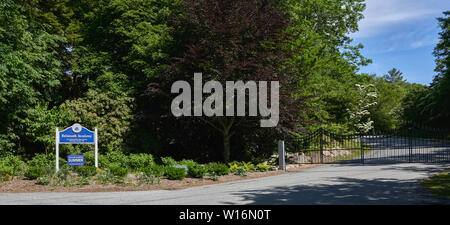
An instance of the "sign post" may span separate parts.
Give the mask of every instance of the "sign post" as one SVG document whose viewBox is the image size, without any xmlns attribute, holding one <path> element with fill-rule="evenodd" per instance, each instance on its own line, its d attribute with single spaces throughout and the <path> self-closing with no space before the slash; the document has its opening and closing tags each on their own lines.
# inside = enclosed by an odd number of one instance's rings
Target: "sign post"
<svg viewBox="0 0 450 225">
<path fill-rule="evenodd" d="M 95 144 L 95 167 L 99 168 L 98 167 L 98 135 L 97 137 L 98 132 L 96 127 L 94 132 L 89 130 L 81 125 L 76 123 L 60 132 L 58 127 L 56 127 L 56 172 L 60 171 L 59 170 L 59 144 Z M 77 165 L 76 163 L 72 165 Z"/>
</svg>

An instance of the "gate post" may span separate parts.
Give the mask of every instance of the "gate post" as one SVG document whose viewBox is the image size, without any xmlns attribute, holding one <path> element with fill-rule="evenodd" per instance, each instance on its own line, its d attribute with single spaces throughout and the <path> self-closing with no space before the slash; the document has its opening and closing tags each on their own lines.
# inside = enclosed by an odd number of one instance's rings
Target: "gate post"
<svg viewBox="0 0 450 225">
<path fill-rule="evenodd" d="M 323 163 L 323 133 L 324 133 L 322 128 L 320 128 L 320 163 Z"/>
<path fill-rule="evenodd" d="M 360 133 L 359 138 L 360 143 L 361 155 L 361 161 L 363 165 L 364 163 L 364 150 L 362 140 L 362 136 Z"/>
<path fill-rule="evenodd" d="M 411 137 L 412 135 L 412 131 L 411 127 L 408 127 L 408 139 L 409 155 L 409 163 L 411 163 L 412 159 L 411 161 L 412 155 L 412 141 Z"/>
<path fill-rule="evenodd" d="M 282 170 L 286 170 L 285 155 L 285 149 L 284 140 L 279 140 L 278 143 L 278 147 L 279 163 L 279 169 Z"/>
</svg>

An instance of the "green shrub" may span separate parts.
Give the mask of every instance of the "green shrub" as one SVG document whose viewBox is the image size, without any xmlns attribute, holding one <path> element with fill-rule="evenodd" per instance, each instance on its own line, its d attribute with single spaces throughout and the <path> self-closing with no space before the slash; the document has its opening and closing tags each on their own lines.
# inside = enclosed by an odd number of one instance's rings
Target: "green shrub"
<svg viewBox="0 0 450 225">
<path fill-rule="evenodd" d="M 234 173 L 237 169 L 241 167 L 239 163 L 235 161 L 234 161 L 230 163 L 229 164 L 229 169 L 231 173 Z"/>
<path fill-rule="evenodd" d="M 84 154 L 85 162 L 85 166 L 95 166 L 95 153 L 93 152 L 87 152 L 85 153 Z M 108 166 L 110 163 L 104 154 L 99 154 L 98 157 L 98 167 L 101 168 L 108 168 Z"/>
<path fill-rule="evenodd" d="M 127 168 L 126 167 L 122 167 L 118 165 L 111 165 L 109 168 L 110 171 L 113 175 L 118 177 L 121 178 L 125 177 L 128 173 L 129 172 Z"/>
<path fill-rule="evenodd" d="M 26 169 L 26 164 L 17 156 L 10 155 L 10 156 L 5 157 L 0 159 L 0 177 L 1 179 L 2 170 L 5 176 L 7 171 L 8 176 L 14 176 L 23 175 Z M 13 171 L 8 171 L 11 170 Z"/>
<path fill-rule="evenodd" d="M 46 175 L 46 170 L 42 167 L 32 166 L 28 168 L 24 175 L 27 178 L 33 180 Z"/>
<path fill-rule="evenodd" d="M 206 167 L 202 165 L 196 164 L 197 165 L 192 165 L 189 169 L 188 173 L 190 177 L 197 178 L 201 178 L 207 173 L 207 169 Z"/>
<path fill-rule="evenodd" d="M 50 184 L 50 180 L 48 176 L 44 176 L 42 177 L 38 177 L 36 183 L 37 184 L 44 185 L 48 185 Z"/>
<path fill-rule="evenodd" d="M 116 177 L 112 174 L 110 170 L 106 168 L 104 172 L 99 173 L 98 178 L 97 176 L 98 181 L 102 184 L 105 184 L 110 183 L 115 181 Z"/>
<path fill-rule="evenodd" d="M 173 158 L 169 157 L 162 157 L 161 160 L 162 164 L 166 166 L 170 166 L 168 167 L 176 165 L 177 163 Z"/>
<path fill-rule="evenodd" d="M 97 168 L 94 166 L 75 166 L 74 170 L 78 173 L 77 174 L 83 177 L 95 176 L 97 173 Z"/>
<path fill-rule="evenodd" d="M 14 173 L 14 168 L 10 166 L 8 166 L 0 165 L 0 181 L 9 180 L 11 179 Z"/>
<path fill-rule="evenodd" d="M 56 158 L 54 154 L 50 154 L 47 156 L 44 154 L 36 154 L 32 159 L 27 162 L 27 164 L 31 167 L 40 167 L 47 171 L 48 173 L 52 173 L 55 172 L 55 168 Z M 65 159 L 61 158 L 59 158 L 59 164 L 60 168 L 67 166 L 67 162 Z"/>
<path fill-rule="evenodd" d="M 243 176 L 247 176 L 247 169 L 246 171 L 245 167 L 241 166 L 235 170 L 234 174 L 236 175 Z"/>
<path fill-rule="evenodd" d="M 260 164 L 257 164 L 256 169 L 256 171 L 263 172 L 269 171 L 270 169 L 270 165 L 266 165 L 262 163 L 258 163 Z"/>
<path fill-rule="evenodd" d="M 56 158 L 53 156 L 47 156 L 44 154 L 36 154 L 29 162 L 28 160 L 28 165 L 31 167 L 39 167 L 44 169 L 45 168 L 54 168 L 56 163 L 55 160 Z M 61 162 L 60 160 L 60 164 L 61 166 Z"/>
<path fill-rule="evenodd" d="M 213 174 L 215 174 L 219 176 L 226 175 L 230 173 L 228 166 L 226 164 L 216 163 L 211 163 L 207 164 L 207 169 L 208 173 Z"/>
<path fill-rule="evenodd" d="M 205 166 L 201 165 L 196 162 L 192 160 L 181 160 L 183 161 L 179 161 L 178 164 L 187 166 L 188 170 L 188 175 L 191 177 L 197 178 L 201 178 L 206 174 L 207 170 Z"/>
<path fill-rule="evenodd" d="M 241 168 L 239 167 L 243 167 L 247 172 L 251 172 L 256 171 L 256 167 L 253 163 L 249 162 L 240 162 L 234 161 L 230 163 L 229 162 L 230 171 L 234 173 L 237 170 Z"/>
<path fill-rule="evenodd" d="M 138 171 L 143 169 L 154 164 L 153 156 L 150 154 L 146 154 L 140 153 L 142 154 L 132 154 L 129 156 L 128 165 L 132 170 Z"/>
<path fill-rule="evenodd" d="M 108 152 L 106 155 L 106 159 L 109 164 L 104 168 L 109 168 L 111 164 L 119 165 L 121 167 L 128 167 L 129 162 L 129 158 L 127 156 L 120 152 L 114 151 L 116 152 Z"/>
<path fill-rule="evenodd" d="M 147 175 L 152 175 L 156 177 L 160 177 L 164 176 L 165 172 L 165 170 L 164 166 L 153 164 L 155 165 L 148 166 L 145 168 L 144 168 L 142 172 L 143 172 Z"/>
<path fill-rule="evenodd" d="M 242 166 L 244 167 L 246 171 L 251 172 L 255 171 L 256 168 L 255 165 L 250 162 L 246 163 L 247 162 L 242 162 Z"/>
<path fill-rule="evenodd" d="M 186 174 L 186 170 L 184 168 L 168 167 L 166 169 L 166 174 L 168 179 L 171 180 L 181 180 L 185 178 Z"/>
<path fill-rule="evenodd" d="M 66 167 L 61 167 L 57 173 L 56 174 L 55 178 L 55 183 L 56 185 L 73 186 L 75 185 L 75 180 L 71 173 L 70 169 L 67 165 Z"/>
</svg>

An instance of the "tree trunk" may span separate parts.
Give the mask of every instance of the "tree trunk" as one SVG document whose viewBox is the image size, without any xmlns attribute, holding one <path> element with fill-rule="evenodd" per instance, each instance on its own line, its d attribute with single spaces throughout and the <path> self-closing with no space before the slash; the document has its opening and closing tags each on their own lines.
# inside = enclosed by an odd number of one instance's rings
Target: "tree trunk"
<svg viewBox="0 0 450 225">
<path fill-rule="evenodd" d="M 230 137 L 229 130 L 225 130 L 223 133 L 224 150 L 224 162 L 227 163 L 230 161 Z"/>
</svg>

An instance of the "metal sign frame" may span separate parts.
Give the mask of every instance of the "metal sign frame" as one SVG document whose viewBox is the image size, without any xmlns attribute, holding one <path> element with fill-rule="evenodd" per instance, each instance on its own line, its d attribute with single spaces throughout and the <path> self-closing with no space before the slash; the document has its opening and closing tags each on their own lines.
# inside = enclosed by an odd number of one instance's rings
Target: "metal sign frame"
<svg viewBox="0 0 450 225">
<path fill-rule="evenodd" d="M 56 172 L 60 171 L 59 170 L 59 144 L 94 144 L 95 146 L 95 167 L 98 168 L 98 131 L 96 127 L 93 132 L 84 127 L 79 124 L 76 123 L 71 126 L 60 132 L 58 127 L 56 127 Z M 65 138 L 63 142 L 60 141 L 60 135 L 66 133 L 67 133 L 77 139 L 66 139 Z M 93 141 L 89 138 L 89 134 L 93 134 Z"/>
</svg>

